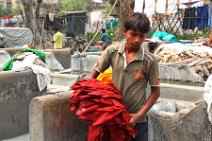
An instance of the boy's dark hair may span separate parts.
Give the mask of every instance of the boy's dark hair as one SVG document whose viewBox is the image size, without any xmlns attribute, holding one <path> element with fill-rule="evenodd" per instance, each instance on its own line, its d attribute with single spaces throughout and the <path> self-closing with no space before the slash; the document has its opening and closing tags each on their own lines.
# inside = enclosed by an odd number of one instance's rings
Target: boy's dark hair
<svg viewBox="0 0 212 141">
<path fill-rule="evenodd" d="M 106 31 L 103 27 L 101 30 L 102 33 L 105 33 Z"/>
<path fill-rule="evenodd" d="M 138 30 L 143 33 L 147 33 L 149 31 L 150 27 L 150 22 L 148 18 L 143 14 L 139 13 L 132 13 L 131 15 L 126 18 L 124 25 L 125 31 L 130 30 L 130 29 L 133 30 Z"/>
<path fill-rule="evenodd" d="M 53 30 L 58 31 L 58 28 L 56 27 L 54 27 Z"/>
</svg>

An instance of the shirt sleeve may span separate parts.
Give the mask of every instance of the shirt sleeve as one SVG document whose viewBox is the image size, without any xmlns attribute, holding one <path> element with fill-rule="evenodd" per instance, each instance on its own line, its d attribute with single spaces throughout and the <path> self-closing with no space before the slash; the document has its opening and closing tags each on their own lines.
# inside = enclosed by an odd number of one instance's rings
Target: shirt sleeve
<svg viewBox="0 0 212 141">
<path fill-rule="evenodd" d="M 54 39 L 54 41 L 57 41 L 58 40 L 58 36 L 59 35 L 55 34 Z"/>
<path fill-rule="evenodd" d="M 151 64 L 151 65 L 148 72 L 148 78 L 150 86 L 160 86 L 160 81 L 159 72 L 158 63 L 155 59 Z"/>
<path fill-rule="evenodd" d="M 94 66 L 94 70 L 95 68 L 98 72 L 103 73 L 108 67 L 109 69 L 110 64 L 111 66 L 110 60 L 109 53 L 110 55 L 109 51 L 110 53 L 109 49 L 105 49 L 107 50 L 103 51 L 101 57 L 99 58 Z"/>
</svg>

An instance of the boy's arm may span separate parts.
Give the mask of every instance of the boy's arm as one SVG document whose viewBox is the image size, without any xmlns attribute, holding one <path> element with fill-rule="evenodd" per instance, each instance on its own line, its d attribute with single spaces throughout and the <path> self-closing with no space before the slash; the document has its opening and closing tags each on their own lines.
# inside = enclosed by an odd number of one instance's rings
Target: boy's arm
<svg viewBox="0 0 212 141">
<path fill-rule="evenodd" d="M 151 86 L 151 93 L 150 95 L 143 106 L 139 111 L 138 113 L 134 114 L 133 113 L 130 121 L 129 124 L 131 126 L 135 126 L 136 123 L 147 113 L 154 104 L 160 95 L 160 87 L 157 87 Z"/>
<path fill-rule="evenodd" d="M 100 71 L 99 73 L 96 69 L 92 69 L 94 70 L 89 74 L 88 78 L 97 78 L 100 73 Z"/>
</svg>

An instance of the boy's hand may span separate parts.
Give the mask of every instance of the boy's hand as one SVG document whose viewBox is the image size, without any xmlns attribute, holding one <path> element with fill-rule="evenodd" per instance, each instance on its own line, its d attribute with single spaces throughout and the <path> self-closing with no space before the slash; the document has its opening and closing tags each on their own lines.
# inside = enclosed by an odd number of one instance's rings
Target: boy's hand
<svg viewBox="0 0 212 141">
<path fill-rule="evenodd" d="M 138 122 L 139 118 L 137 114 L 131 114 L 131 118 L 128 124 L 130 127 L 134 127 L 137 122 Z"/>
</svg>

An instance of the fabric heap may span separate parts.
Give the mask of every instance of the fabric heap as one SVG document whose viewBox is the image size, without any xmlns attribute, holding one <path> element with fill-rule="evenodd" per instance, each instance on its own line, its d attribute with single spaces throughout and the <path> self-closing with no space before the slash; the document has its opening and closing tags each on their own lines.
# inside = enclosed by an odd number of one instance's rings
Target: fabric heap
<svg viewBox="0 0 212 141">
<path fill-rule="evenodd" d="M 15 53 L 10 59 L 6 60 L 8 61 L 3 65 L 3 70 L 5 71 L 12 70 L 13 66 L 13 63 L 16 57 L 22 53 L 20 52 Z M 27 48 L 29 49 L 25 49 L 24 52 L 31 52 L 35 54 L 41 58 L 39 59 L 43 59 L 41 60 L 45 61 L 46 57 L 44 53 L 38 50 L 34 49 Z"/>
<path fill-rule="evenodd" d="M 102 73 L 98 75 L 100 76 L 97 77 L 97 80 L 99 80 L 105 83 L 106 84 L 112 83 L 112 68 L 110 68 L 106 70 Z"/>
<path fill-rule="evenodd" d="M 0 19 L 0 35 L 2 35 L 3 39 L 3 43 L 5 43 L 5 47 L 15 47 L 27 45 L 31 45 L 33 41 L 34 36 L 30 28 L 13 27 L 2 27 L 6 24 L 10 24 L 8 23 L 12 22 L 12 19 L 8 20 L 10 19 Z M 1 40 L 0 42 L 1 44 Z"/>
<path fill-rule="evenodd" d="M 50 85 L 51 80 L 50 71 L 48 67 L 45 63 L 46 58 L 45 54 L 41 51 L 35 49 L 31 49 L 29 48 L 27 49 L 26 49 L 22 52 L 18 52 L 15 54 L 4 63 L 3 68 L 4 71 L 10 71 L 8 70 L 17 71 L 21 71 L 31 69 L 33 72 L 37 77 L 38 87 L 40 91 L 44 90 L 49 83 Z"/>
<path fill-rule="evenodd" d="M 70 96 L 71 101 L 70 102 L 70 110 L 75 112 L 78 117 L 83 120 L 90 121 L 91 125 L 88 130 L 88 141 L 130 141 L 133 136 L 135 136 L 136 132 L 134 128 L 127 126 L 131 117 L 121 99 L 121 95 L 117 88 L 112 84 L 105 84 L 99 80 L 93 79 L 89 79 L 85 80 L 81 80 L 76 83 L 71 87 L 74 92 Z"/>
</svg>

